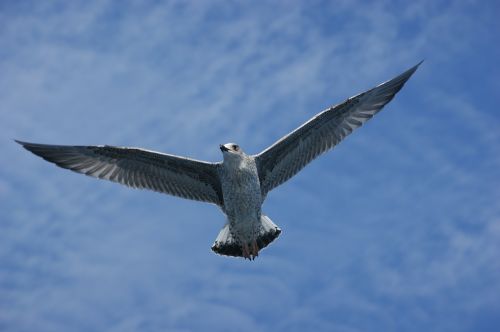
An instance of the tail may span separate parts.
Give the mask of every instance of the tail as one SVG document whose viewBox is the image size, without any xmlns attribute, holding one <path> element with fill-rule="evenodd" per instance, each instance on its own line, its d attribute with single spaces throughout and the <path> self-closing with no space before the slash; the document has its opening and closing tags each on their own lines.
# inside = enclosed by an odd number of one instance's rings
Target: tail
<svg viewBox="0 0 500 332">
<path fill-rule="evenodd" d="M 242 244 L 236 239 L 234 237 L 229 228 L 229 224 L 226 224 L 220 232 L 211 248 L 216 253 L 222 255 L 239 257 L 243 257 L 243 253 Z M 259 250 L 265 248 L 279 236 L 282 230 L 277 225 L 273 223 L 271 219 L 265 215 L 261 215 L 260 223 L 261 221 L 260 230 L 256 242 Z"/>
</svg>

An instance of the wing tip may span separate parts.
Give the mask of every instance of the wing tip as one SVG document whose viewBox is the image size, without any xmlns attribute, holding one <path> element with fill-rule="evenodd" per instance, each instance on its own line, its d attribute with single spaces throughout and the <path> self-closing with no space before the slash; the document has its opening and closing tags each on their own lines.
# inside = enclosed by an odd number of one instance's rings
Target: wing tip
<svg viewBox="0 0 500 332">
<path fill-rule="evenodd" d="M 400 78 L 401 76 L 406 78 L 407 81 L 414 73 L 424 61 L 426 59 L 422 59 L 421 61 L 406 71 L 402 74 L 401 73 Z"/>
<path fill-rule="evenodd" d="M 31 148 L 35 147 L 33 143 L 28 143 L 30 142 L 23 141 L 16 139 L 14 139 L 15 142 L 19 144 L 25 149 L 29 151 L 33 152 Z"/>
<path fill-rule="evenodd" d="M 380 84 L 373 89 L 374 90 L 378 88 L 384 88 L 392 89 L 394 96 L 401 89 L 415 72 L 424 61 L 424 59 L 412 67 L 405 71 L 399 75 L 391 79 Z"/>
<path fill-rule="evenodd" d="M 27 142 L 16 139 L 13 139 L 15 142 L 19 144 L 25 146 L 23 145 L 29 144 Z"/>
<path fill-rule="evenodd" d="M 29 151 L 35 153 L 35 151 L 34 150 L 43 148 L 50 147 L 50 145 L 35 143 L 28 142 L 15 139 L 14 140 L 15 142 L 19 144 L 24 148 Z"/>
</svg>

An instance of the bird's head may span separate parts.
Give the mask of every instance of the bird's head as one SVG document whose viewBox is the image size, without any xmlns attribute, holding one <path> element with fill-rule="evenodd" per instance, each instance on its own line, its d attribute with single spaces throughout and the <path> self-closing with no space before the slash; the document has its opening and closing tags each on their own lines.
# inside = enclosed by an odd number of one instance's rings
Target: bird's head
<svg viewBox="0 0 500 332">
<path fill-rule="evenodd" d="M 238 144 L 232 143 L 225 143 L 227 144 L 222 144 L 220 145 L 220 149 L 222 152 L 225 160 L 228 159 L 241 159 L 245 154 Z"/>
</svg>

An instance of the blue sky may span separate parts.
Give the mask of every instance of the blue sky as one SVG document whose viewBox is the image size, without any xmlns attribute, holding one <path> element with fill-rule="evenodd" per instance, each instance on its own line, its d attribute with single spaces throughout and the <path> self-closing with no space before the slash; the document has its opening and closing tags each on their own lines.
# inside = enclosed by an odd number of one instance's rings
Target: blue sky
<svg viewBox="0 0 500 332">
<path fill-rule="evenodd" d="M 413 2 L 313 1 L 244 2 L 240 1 L 52 1 L 0 2 L 0 146 L 3 156 L 0 165 L 0 330 L 11 331 L 316 331 L 499 331 L 500 327 L 500 151 L 498 18 L 499 6 L 497 1 L 426 1 Z M 92 179 L 58 168 L 24 151 L 12 139 L 59 144 L 105 144 L 140 147 L 212 161 L 220 160 L 219 142 L 237 141 L 248 153 L 257 153 L 323 109 L 397 75 L 424 58 L 425 62 L 393 101 L 369 123 L 269 195 L 263 209 L 283 231 L 282 235 L 253 262 L 217 256 L 209 249 L 225 219 L 216 207 Z"/>
</svg>

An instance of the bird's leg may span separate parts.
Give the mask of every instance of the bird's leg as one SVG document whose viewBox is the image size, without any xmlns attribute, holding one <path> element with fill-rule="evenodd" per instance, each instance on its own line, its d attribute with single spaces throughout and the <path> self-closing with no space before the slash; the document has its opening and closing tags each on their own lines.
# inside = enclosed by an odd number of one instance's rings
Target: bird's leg
<svg viewBox="0 0 500 332">
<path fill-rule="evenodd" d="M 250 255 L 250 251 L 247 243 L 245 242 L 243 242 L 242 247 L 243 257 L 246 259 L 251 259 Z"/>
<path fill-rule="evenodd" d="M 254 258 L 258 256 L 259 254 L 259 250 L 256 240 L 253 240 L 252 245 L 252 254 L 254 257 Z"/>
</svg>

